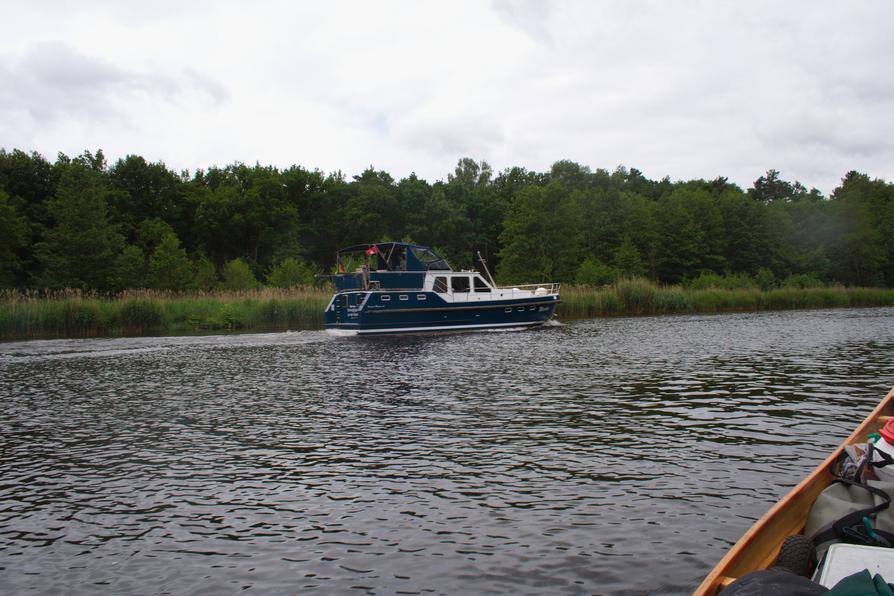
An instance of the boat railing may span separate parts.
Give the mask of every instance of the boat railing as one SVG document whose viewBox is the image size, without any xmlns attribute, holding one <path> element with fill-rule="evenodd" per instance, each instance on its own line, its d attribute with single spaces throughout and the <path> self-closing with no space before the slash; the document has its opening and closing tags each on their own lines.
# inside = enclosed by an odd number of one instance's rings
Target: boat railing
<svg viewBox="0 0 894 596">
<path fill-rule="evenodd" d="M 475 292 L 451 292 L 456 297 L 467 295 L 483 299 L 493 293 L 498 293 L 504 297 L 524 297 L 558 295 L 561 283 L 543 283 L 541 284 L 527 284 L 511 286 L 498 286 L 485 293 Z M 394 293 L 407 292 L 421 292 L 425 290 L 420 286 L 404 287 L 382 287 L 378 280 L 369 280 L 366 287 L 344 288 L 341 292 L 366 292 L 370 291 Z"/>
<path fill-rule="evenodd" d="M 560 289 L 561 284 L 559 283 L 549 282 L 551 283 L 529 284 L 510 286 L 503 286 L 495 287 L 493 291 L 506 292 L 519 292 L 527 294 L 530 293 L 536 295 L 549 295 L 558 294 Z"/>
</svg>

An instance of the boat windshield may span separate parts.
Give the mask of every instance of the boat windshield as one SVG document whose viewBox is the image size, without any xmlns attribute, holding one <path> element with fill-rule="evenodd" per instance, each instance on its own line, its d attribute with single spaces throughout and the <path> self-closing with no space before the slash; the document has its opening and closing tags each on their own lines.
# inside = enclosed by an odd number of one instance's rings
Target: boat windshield
<svg viewBox="0 0 894 596">
<path fill-rule="evenodd" d="M 446 271 L 452 270 L 446 261 L 446 260 L 430 250 L 426 248 L 416 247 L 412 247 L 411 250 L 416 259 L 428 270 L 439 271 L 441 270 Z"/>
</svg>

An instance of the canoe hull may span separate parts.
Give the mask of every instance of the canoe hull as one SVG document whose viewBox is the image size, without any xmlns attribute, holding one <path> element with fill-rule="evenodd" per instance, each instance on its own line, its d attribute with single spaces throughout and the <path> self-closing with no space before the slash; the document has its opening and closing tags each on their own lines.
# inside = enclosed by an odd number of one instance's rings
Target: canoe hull
<svg viewBox="0 0 894 596">
<path fill-rule="evenodd" d="M 713 596 L 737 578 L 749 572 L 768 568 L 778 555 L 781 544 L 786 537 L 803 531 L 811 506 L 819 494 L 833 482 L 832 467 L 847 444 L 866 442 L 869 435 L 881 428 L 894 413 L 894 388 L 845 441 L 821 464 L 755 523 L 726 554 L 694 592 L 694 596 Z"/>
</svg>

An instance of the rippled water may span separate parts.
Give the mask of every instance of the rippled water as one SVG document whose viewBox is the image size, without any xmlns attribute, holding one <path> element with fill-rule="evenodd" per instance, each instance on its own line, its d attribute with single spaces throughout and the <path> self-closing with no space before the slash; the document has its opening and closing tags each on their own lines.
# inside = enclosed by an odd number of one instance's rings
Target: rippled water
<svg viewBox="0 0 894 596">
<path fill-rule="evenodd" d="M 822 459 L 894 385 L 894 308 L 752 314 L 587 320 L 534 331 L 381 338 L 334 337 L 323 332 L 228 336 L 42 341 L 0 344 L 0 593 L 220 594 L 225 593 L 597 593 L 610 594 L 689 593 L 748 525 Z"/>
</svg>

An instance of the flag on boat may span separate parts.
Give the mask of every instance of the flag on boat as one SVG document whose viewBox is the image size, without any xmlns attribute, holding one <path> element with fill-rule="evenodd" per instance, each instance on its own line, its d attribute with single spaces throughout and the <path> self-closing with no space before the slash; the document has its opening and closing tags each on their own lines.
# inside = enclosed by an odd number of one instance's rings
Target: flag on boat
<svg viewBox="0 0 894 596">
<path fill-rule="evenodd" d="M 377 246 L 373 245 L 365 251 L 366 256 L 370 256 L 377 253 Z"/>
</svg>

